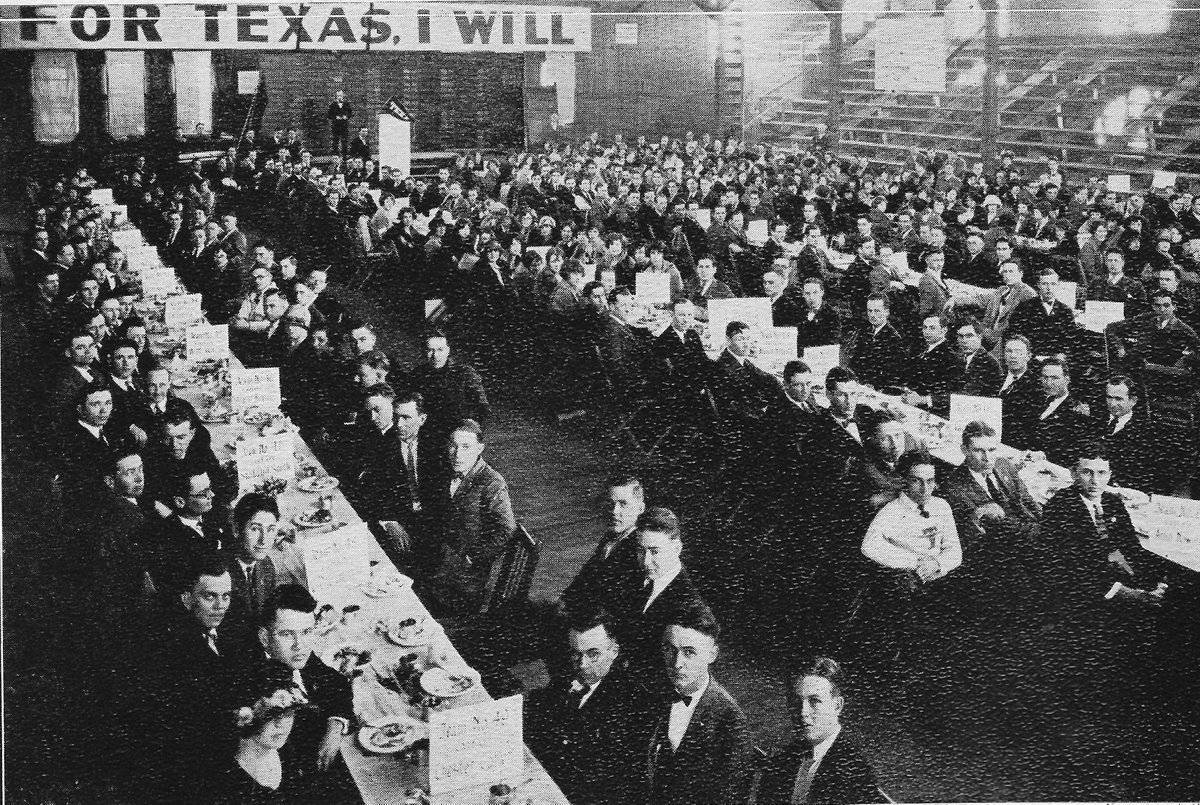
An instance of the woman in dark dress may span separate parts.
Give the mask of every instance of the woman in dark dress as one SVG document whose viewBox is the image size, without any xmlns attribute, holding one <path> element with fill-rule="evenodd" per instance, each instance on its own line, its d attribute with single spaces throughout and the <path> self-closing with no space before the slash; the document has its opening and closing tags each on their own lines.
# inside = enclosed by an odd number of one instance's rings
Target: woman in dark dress
<svg viewBox="0 0 1200 805">
<path fill-rule="evenodd" d="M 251 705 L 238 710 L 236 716 L 239 743 L 230 768 L 216 781 L 214 805 L 268 805 L 304 802 L 308 793 L 296 767 L 282 759 L 279 751 L 286 743 L 291 733 L 296 712 L 310 706 L 304 694 L 288 681 L 271 685 L 268 691 Z"/>
</svg>

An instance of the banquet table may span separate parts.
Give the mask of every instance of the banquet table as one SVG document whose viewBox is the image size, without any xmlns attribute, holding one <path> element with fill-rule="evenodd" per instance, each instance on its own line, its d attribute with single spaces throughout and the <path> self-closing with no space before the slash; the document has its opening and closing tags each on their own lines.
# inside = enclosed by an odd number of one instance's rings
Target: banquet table
<svg viewBox="0 0 1200 805">
<path fill-rule="evenodd" d="M 320 637 L 314 651 L 330 666 L 336 649 L 349 645 L 370 652 L 371 658 L 354 682 L 355 713 L 361 725 L 375 725 L 405 717 L 422 722 L 429 714 L 377 682 L 380 675 L 387 676 L 399 658 L 414 653 L 419 669 L 435 667 L 472 674 L 451 641 L 412 589 L 412 581 L 395 568 L 374 538 L 366 540 L 370 571 L 355 585 L 341 591 L 338 609 L 352 608 Z M 395 805 L 408 802 L 437 803 L 441 805 L 480 805 L 488 801 L 488 783 L 430 797 L 428 793 L 428 752 L 381 754 L 365 751 L 356 731 L 343 739 L 342 754 L 366 805 Z M 303 556 L 305 543 L 342 528 L 365 525 L 340 488 L 320 493 L 302 491 L 295 476 L 277 496 L 281 517 L 281 529 L 287 534 L 270 553 L 278 584 L 293 582 L 310 587 Z M 536 758 L 525 747 L 523 772 L 518 779 L 493 780 L 516 788 L 521 802 L 537 805 L 568 805 L 565 797 Z M 173 360 L 173 394 L 191 403 L 202 416 L 207 409 L 204 398 L 216 397 L 219 407 L 230 411 L 229 386 L 218 382 L 196 383 L 187 364 Z M 227 421 L 205 421 L 215 455 L 224 467 L 234 460 L 238 437 L 253 437 L 257 429 L 238 421 L 236 414 Z M 427 623 L 432 638 L 426 645 L 404 649 L 375 627 L 379 624 L 397 624 L 408 617 Z M 288 529 L 298 514 L 312 509 L 323 494 L 331 500 L 331 523 L 322 527 Z M 297 431 L 292 434 L 297 469 L 309 468 L 318 478 L 326 475 L 324 468 Z M 437 708 L 448 710 L 493 700 L 479 682 L 457 697 L 443 698 Z M 151 336 L 151 346 L 163 353 L 184 337 L 182 329 Z M 241 368 L 237 356 L 229 355 L 230 369 Z"/>
</svg>

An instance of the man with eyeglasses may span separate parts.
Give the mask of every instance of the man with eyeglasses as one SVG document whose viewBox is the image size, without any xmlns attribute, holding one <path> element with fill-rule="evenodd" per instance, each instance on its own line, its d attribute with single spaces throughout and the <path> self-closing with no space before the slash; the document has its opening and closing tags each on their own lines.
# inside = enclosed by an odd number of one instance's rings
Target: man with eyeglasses
<svg viewBox="0 0 1200 805">
<path fill-rule="evenodd" d="M 180 590 L 188 567 L 199 556 L 208 552 L 218 552 L 228 537 L 223 528 L 211 514 L 215 497 L 212 482 L 207 472 L 193 466 L 183 470 L 171 480 L 168 488 L 172 512 L 168 517 L 149 525 L 145 542 L 149 556 L 149 568 L 153 587 L 162 595 L 172 599 Z"/>
<path fill-rule="evenodd" d="M 301 585 L 287 584 L 276 588 L 264 601 L 258 621 L 258 639 L 265 652 L 264 662 L 254 671 L 258 679 L 273 678 L 288 674 L 315 708 L 297 714 L 291 735 L 283 751 L 290 754 L 292 762 L 299 765 L 305 778 L 324 797 L 314 797 L 313 801 L 345 802 L 358 800 L 355 786 L 340 755 L 343 736 L 349 733 L 354 717 L 351 682 L 319 659 L 313 651 L 316 634 L 315 611 L 318 603 Z"/>
</svg>

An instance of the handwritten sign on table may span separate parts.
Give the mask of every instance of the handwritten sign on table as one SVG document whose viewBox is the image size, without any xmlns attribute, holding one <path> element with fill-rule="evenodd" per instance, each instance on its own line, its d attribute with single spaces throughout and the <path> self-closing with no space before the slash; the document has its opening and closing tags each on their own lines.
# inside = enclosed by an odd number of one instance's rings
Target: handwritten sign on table
<svg viewBox="0 0 1200 805">
<path fill-rule="evenodd" d="M 373 538 L 365 523 L 354 523 L 325 534 L 301 536 L 304 571 L 310 593 L 320 602 L 339 607 L 356 602 L 359 596 L 359 588 L 370 576 L 369 544 Z"/>
<path fill-rule="evenodd" d="M 112 205 L 114 203 L 113 188 L 93 188 L 89 194 L 89 198 L 92 203 L 102 206 Z"/>
<path fill-rule="evenodd" d="M 1177 174 L 1174 172 L 1155 170 L 1153 174 L 1152 184 L 1152 188 L 1156 189 L 1161 188 L 1169 188 L 1174 187 L 1177 179 Z"/>
<path fill-rule="evenodd" d="M 166 299 L 164 318 L 167 328 L 179 328 L 189 326 L 202 318 L 202 296 L 198 294 L 183 294 L 170 296 Z"/>
<path fill-rule="evenodd" d="M 781 374 L 786 363 L 798 357 L 797 328 L 793 327 L 773 327 L 764 331 L 758 341 L 758 354 L 753 362 L 760 368 L 772 374 Z"/>
<path fill-rule="evenodd" d="M 142 235 L 137 229 L 131 229 L 129 230 L 120 230 L 111 232 L 111 238 L 112 244 L 123 252 L 127 253 L 131 250 L 145 245 Z"/>
<path fill-rule="evenodd" d="M 186 336 L 187 353 L 189 361 L 194 365 L 203 361 L 223 361 L 229 358 L 229 349 L 228 325 L 195 325 L 188 328 Z"/>
<path fill-rule="evenodd" d="M 155 246 L 136 246 L 126 250 L 127 265 L 131 271 L 139 274 L 150 268 L 157 267 L 163 265 Z"/>
<path fill-rule="evenodd" d="M 740 321 L 765 332 L 773 326 L 773 319 L 770 300 L 763 296 L 753 298 L 709 299 L 707 308 L 709 317 L 709 336 L 713 346 L 722 348 L 725 343 L 725 328 L 730 321 Z"/>
<path fill-rule="evenodd" d="M 639 301 L 648 304 L 669 304 L 671 300 L 670 291 L 670 274 L 657 272 L 638 272 L 635 277 L 635 294 Z"/>
<path fill-rule="evenodd" d="M 823 385 L 827 374 L 833 368 L 840 365 L 840 345 L 806 347 L 803 352 L 803 359 L 809 366 L 817 383 Z"/>
<path fill-rule="evenodd" d="M 430 717 L 429 775 L 430 793 L 434 796 L 461 789 L 504 782 L 514 785 L 524 780 L 524 752 L 521 696 L 517 695 L 494 701 L 440 712 L 432 711 Z"/>
<path fill-rule="evenodd" d="M 1139 529 L 1146 533 L 1145 547 L 1181 565 L 1200 572 L 1200 532 L 1195 525 L 1200 516 L 1200 501 L 1157 495 L 1152 495 L 1149 503 L 1139 515 Z"/>
<path fill-rule="evenodd" d="M 231 403 L 233 411 L 243 414 L 252 407 L 265 411 L 273 411 L 278 409 L 281 403 L 281 396 L 279 378 L 279 370 L 276 366 L 251 369 L 233 367 L 230 372 L 231 384 Z"/>
<path fill-rule="evenodd" d="M 277 435 L 248 439 L 236 442 L 235 449 L 239 490 L 242 494 L 252 491 L 258 486 L 269 480 L 278 479 L 291 480 L 295 474 L 294 436 L 291 432 Z"/>
<path fill-rule="evenodd" d="M 982 421 L 995 428 L 998 440 L 1002 437 L 1002 401 L 998 398 L 951 394 L 950 399 L 950 442 L 956 445 L 960 444 L 963 430 L 969 422 Z"/>
<path fill-rule="evenodd" d="M 144 297 L 166 297 L 175 290 L 177 283 L 173 270 L 168 267 L 153 267 L 142 270 L 141 277 L 142 292 Z"/>
<path fill-rule="evenodd" d="M 1089 300 L 1085 302 L 1084 312 L 1079 321 L 1085 328 L 1097 332 L 1103 332 L 1109 324 L 1124 320 L 1125 316 L 1125 302 L 1101 302 Z"/>
<path fill-rule="evenodd" d="M 1131 193 L 1130 174 L 1109 174 L 1107 177 L 1106 186 L 1108 190 L 1120 193 Z"/>
</svg>

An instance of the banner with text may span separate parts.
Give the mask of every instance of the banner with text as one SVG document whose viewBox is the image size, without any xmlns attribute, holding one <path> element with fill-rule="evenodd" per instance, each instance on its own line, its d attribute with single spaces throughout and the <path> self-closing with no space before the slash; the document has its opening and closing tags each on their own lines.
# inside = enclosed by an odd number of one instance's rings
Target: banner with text
<svg viewBox="0 0 1200 805">
<path fill-rule="evenodd" d="M 295 4 L 239 3 L 34 4 L 0 7 L 0 49 L 207 50 L 218 49 L 530 52 L 591 51 L 591 6 L 460 5 L 446 2 L 384 2 Z"/>
</svg>

